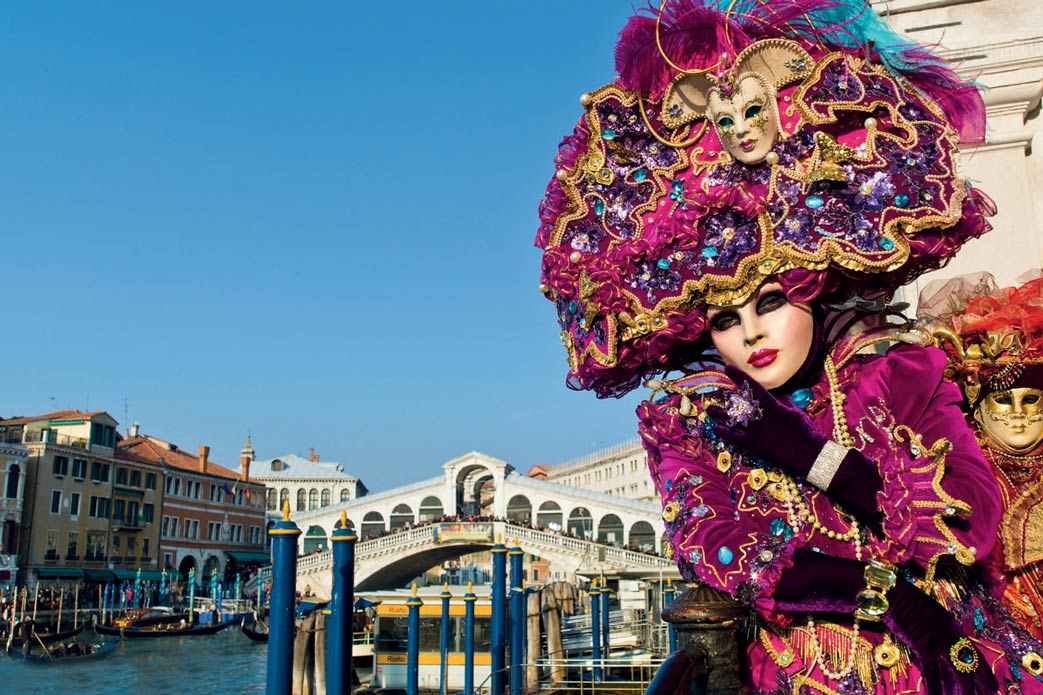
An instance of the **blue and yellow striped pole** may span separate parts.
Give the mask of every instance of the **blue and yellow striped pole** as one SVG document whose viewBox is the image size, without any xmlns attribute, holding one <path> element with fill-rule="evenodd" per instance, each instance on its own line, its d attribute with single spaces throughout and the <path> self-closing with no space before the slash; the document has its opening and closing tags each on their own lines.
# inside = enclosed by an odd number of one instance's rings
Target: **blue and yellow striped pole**
<svg viewBox="0 0 1043 695">
<path fill-rule="evenodd" d="M 493 578 L 491 590 L 491 618 L 490 622 L 491 652 L 491 695 L 504 695 L 505 691 L 506 611 L 506 557 L 507 549 L 503 544 L 501 538 L 497 538 L 497 542 L 492 549 Z"/>
<path fill-rule="evenodd" d="M 440 695 L 447 695 L 448 665 L 448 657 L 450 633 L 450 605 L 451 594 L 448 589 L 447 581 L 443 586 L 443 591 L 440 596 L 442 609 L 441 620 L 440 649 L 440 663 L 441 661 L 439 691 Z"/>
<path fill-rule="evenodd" d="M 419 657 L 420 608 L 423 604 L 422 600 L 417 596 L 417 586 L 414 582 L 412 586 L 412 595 L 406 604 L 408 608 L 407 665 L 407 678 L 406 695 L 418 695 Z"/>
<path fill-rule="evenodd" d="M 604 577 L 602 577 L 601 598 L 601 608 L 602 618 L 601 622 L 603 649 L 603 654 L 606 659 L 610 658 L 610 631 L 609 608 L 610 590 Z"/>
<path fill-rule="evenodd" d="M 283 519 L 275 524 L 268 534 L 272 537 L 273 564 L 270 603 L 266 695 L 291 695 L 292 687 L 295 595 L 296 583 L 297 539 L 302 532 L 290 519 L 290 508 L 287 500 L 282 508 Z"/>
<path fill-rule="evenodd" d="M 354 602 L 354 560 L 357 537 L 352 529 L 348 528 L 346 512 L 342 510 L 340 527 L 334 530 L 331 538 L 333 559 L 333 579 L 326 638 L 327 657 L 326 666 L 326 695 L 350 695 L 352 686 L 352 649 Z"/>
<path fill-rule="evenodd" d="M 464 679 L 464 688 L 463 695 L 472 695 L 474 688 L 474 658 L 475 602 L 477 598 L 473 591 L 473 583 L 468 581 L 467 592 L 463 599 L 465 603 L 465 624 L 464 647 L 465 658 Z"/>
</svg>

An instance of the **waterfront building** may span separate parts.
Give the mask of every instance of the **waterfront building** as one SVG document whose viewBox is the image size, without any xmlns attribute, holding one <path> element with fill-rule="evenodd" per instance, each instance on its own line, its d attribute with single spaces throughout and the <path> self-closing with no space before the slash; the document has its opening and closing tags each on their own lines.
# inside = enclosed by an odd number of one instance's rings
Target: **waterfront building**
<svg viewBox="0 0 1043 695">
<path fill-rule="evenodd" d="M 199 446 L 197 455 L 190 453 L 173 443 L 135 430 L 132 435 L 118 444 L 118 461 L 144 463 L 159 467 L 164 471 L 163 502 L 159 540 L 160 569 L 176 569 L 186 576 L 195 567 L 200 583 L 216 569 L 224 582 L 240 572 L 268 563 L 264 535 L 264 485 L 249 475 L 254 453 L 248 442 L 243 450 L 238 472 L 210 460 L 209 446 Z"/>
<path fill-rule="evenodd" d="M 0 430 L 0 549 L 0 588 L 12 584 L 17 579 L 19 539 L 21 531 L 23 498 L 26 462 L 29 451 L 20 444 L 20 433 L 12 441 L 8 441 L 6 431 Z"/>
<path fill-rule="evenodd" d="M 21 524 L 18 541 L 19 584 L 34 583 L 42 579 L 76 579 L 85 577 L 84 570 L 104 570 L 108 565 L 112 480 L 118 423 L 105 411 L 62 410 L 41 415 L 0 420 L 0 432 L 6 442 L 20 441 L 26 450 Z"/>
<path fill-rule="evenodd" d="M 268 523 L 272 524 L 281 518 L 281 511 L 284 500 L 290 503 L 291 515 L 330 507 L 335 504 L 346 503 L 365 495 L 369 491 L 359 478 L 346 472 L 343 466 L 336 462 L 321 461 L 319 456 L 312 447 L 307 458 L 292 454 L 288 454 L 271 459 L 256 461 L 253 466 L 255 478 L 265 483 L 267 487 L 266 500 Z M 314 526 L 306 529 L 302 543 L 302 552 L 310 552 L 328 544 L 327 531 L 320 527 Z"/>
<path fill-rule="evenodd" d="M 659 501 L 650 477 L 646 455 L 639 438 L 634 438 L 557 465 L 539 465 L 530 470 L 526 475 L 552 482 L 606 494 L 623 496 L 638 501 Z"/>
</svg>

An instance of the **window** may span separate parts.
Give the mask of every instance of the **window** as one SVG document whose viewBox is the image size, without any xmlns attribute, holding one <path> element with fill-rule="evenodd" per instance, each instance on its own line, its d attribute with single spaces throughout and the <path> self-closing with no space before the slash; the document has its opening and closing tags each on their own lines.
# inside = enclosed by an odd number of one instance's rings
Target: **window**
<svg viewBox="0 0 1043 695">
<path fill-rule="evenodd" d="M 92 422 L 91 433 L 91 444 L 103 446 L 114 449 L 116 432 L 113 426 Z"/>
<path fill-rule="evenodd" d="M 68 538 L 66 555 L 66 559 L 71 560 L 78 559 L 78 540 L 79 534 L 75 531 L 68 532 Z"/>
<path fill-rule="evenodd" d="M 325 487 L 321 492 L 321 506 L 324 507 L 330 506 L 331 502 L 331 490 Z"/>
<path fill-rule="evenodd" d="M 47 535 L 45 559 L 52 560 L 57 560 L 58 555 L 59 532 L 56 530 L 48 530 Z"/>
<path fill-rule="evenodd" d="M 168 535 L 170 524 L 170 517 L 165 515 L 162 517 L 161 528 L 161 536 L 165 537 L 169 536 Z"/>
<path fill-rule="evenodd" d="M 277 490 L 273 488 L 269 488 L 266 492 L 267 509 L 271 511 L 277 510 L 278 500 L 278 494 Z"/>
<path fill-rule="evenodd" d="M 75 458 L 72 461 L 72 477 L 78 480 L 82 480 L 86 477 L 87 469 L 87 460 Z"/>
<path fill-rule="evenodd" d="M 88 517 L 106 519 L 110 516 L 111 502 L 108 498 L 91 496 L 89 504 Z"/>
<path fill-rule="evenodd" d="M 50 510 L 51 514 L 58 514 L 61 508 L 62 492 L 59 490 L 52 490 L 51 503 Z M 57 548 L 57 540 L 55 546 Z"/>
<path fill-rule="evenodd" d="M 220 532 L 220 524 L 216 522 L 209 521 L 207 525 L 207 540 L 219 540 Z"/>
<path fill-rule="evenodd" d="M 128 469 L 124 467 L 117 467 L 116 472 L 116 476 L 115 483 L 118 485 L 127 485 L 128 481 L 129 473 Z"/>
<path fill-rule="evenodd" d="M 12 464 L 8 470 L 8 475 L 5 496 L 10 499 L 14 499 L 18 497 L 18 492 L 20 473 L 20 469 L 18 465 Z"/>
<path fill-rule="evenodd" d="M 141 559 L 149 559 L 150 538 L 143 538 L 142 541 L 141 555 Z"/>
<path fill-rule="evenodd" d="M 80 493 L 74 492 L 70 494 L 70 516 L 74 521 L 78 518 L 80 507 Z"/>
<path fill-rule="evenodd" d="M 54 476 L 58 477 L 62 477 L 68 474 L 69 462 L 69 458 L 65 456 L 55 455 L 53 461 L 53 466 L 52 468 Z"/>
<path fill-rule="evenodd" d="M 140 488 L 142 484 L 142 476 L 141 471 L 135 469 L 130 472 L 130 486 L 133 487 Z"/>
<path fill-rule="evenodd" d="M 142 507 L 142 519 L 145 524 L 149 524 L 154 522 L 154 504 L 150 503 L 144 503 Z"/>
<path fill-rule="evenodd" d="M 93 462 L 91 466 L 91 481 L 99 483 L 109 481 L 110 468 L 109 464 L 97 462 Z"/>
<path fill-rule="evenodd" d="M 340 495 L 340 502 L 346 502 L 350 500 L 350 490 L 346 488 L 341 490 Z"/>
<path fill-rule="evenodd" d="M 157 488 L 157 473 L 150 472 L 145 474 L 145 486 L 147 489 L 154 490 Z"/>
<path fill-rule="evenodd" d="M 259 526 L 251 526 L 249 532 L 249 543 L 256 545 L 260 544 L 261 540 L 261 530 Z"/>
<path fill-rule="evenodd" d="M 307 492 L 303 489 L 299 489 L 297 493 L 297 498 L 296 511 L 306 511 L 306 498 Z"/>
<path fill-rule="evenodd" d="M 175 517 L 170 517 L 171 522 L 169 536 L 172 537 L 176 537 L 178 533 L 179 518 Z"/>
<path fill-rule="evenodd" d="M 282 509 L 286 504 L 289 500 L 289 490 L 286 488 L 281 488 L 279 495 L 279 505 L 278 509 Z"/>
<path fill-rule="evenodd" d="M 308 510 L 315 510 L 318 506 L 319 498 L 317 489 L 313 488 L 308 492 Z"/>
<path fill-rule="evenodd" d="M 126 510 L 126 501 L 122 499 L 117 499 L 113 501 L 112 519 L 115 521 L 121 521 L 124 519 Z"/>
<path fill-rule="evenodd" d="M 97 561 L 105 559 L 105 532 L 88 532 L 86 536 L 85 559 Z"/>
<path fill-rule="evenodd" d="M 115 534 L 112 538 L 112 556 L 119 556 L 121 553 L 121 537 Z"/>
<path fill-rule="evenodd" d="M 163 559 L 163 567 L 166 569 L 173 569 L 173 557 L 172 553 L 166 552 L 165 551 Z"/>
<path fill-rule="evenodd" d="M 209 498 L 211 502 L 220 502 L 220 489 L 216 483 L 212 483 L 210 486 L 210 493 Z"/>
<path fill-rule="evenodd" d="M 136 538 L 133 536 L 128 536 L 126 540 L 126 552 L 127 556 L 133 558 L 135 554 L 136 546 Z"/>
<path fill-rule="evenodd" d="M 136 501 L 131 501 L 127 503 L 126 522 L 127 524 L 136 526 L 140 524 L 139 512 L 140 504 Z"/>
</svg>

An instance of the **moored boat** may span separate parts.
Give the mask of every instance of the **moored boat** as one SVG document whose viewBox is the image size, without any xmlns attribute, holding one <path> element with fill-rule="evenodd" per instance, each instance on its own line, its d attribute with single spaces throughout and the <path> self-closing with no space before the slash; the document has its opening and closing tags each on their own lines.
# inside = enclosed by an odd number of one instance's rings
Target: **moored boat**
<svg viewBox="0 0 1043 695">
<path fill-rule="evenodd" d="M 28 639 L 33 646 L 40 643 L 47 644 L 73 639 L 78 636 L 84 631 L 86 624 L 82 624 L 76 627 L 56 632 L 49 627 L 41 631 L 32 621 L 27 620 L 16 624 L 6 643 L 7 650 L 21 649 L 24 641 Z"/>
<path fill-rule="evenodd" d="M 35 654 L 31 651 L 13 650 L 8 652 L 9 656 L 13 659 L 28 663 L 43 664 L 84 660 L 104 657 L 109 654 L 120 645 L 122 639 L 118 638 L 101 644 L 94 644 L 78 641 L 69 644 L 57 643 L 52 647 L 48 647 L 46 651 L 40 654 Z"/>
<path fill-rule="evenodd" d="M 240 621 L 233 619 L 218 623 L 201 625 L 164 624 L 136 627 L 130 626 L 126 627 L 110 626 L 99 624 L 94 624 L 94 631 L 99 634 L 108 635 L 118 635 L 128 638 L 150 638 L 207 635 L 217 633 Z"/>
</svg>

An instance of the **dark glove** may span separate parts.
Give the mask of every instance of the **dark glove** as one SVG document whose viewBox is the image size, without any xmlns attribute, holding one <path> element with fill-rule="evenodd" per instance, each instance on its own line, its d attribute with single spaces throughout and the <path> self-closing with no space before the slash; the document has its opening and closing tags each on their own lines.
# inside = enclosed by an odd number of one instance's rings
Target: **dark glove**
<svg viewBox="0 0 1043 695">
<path fill-rule="evenodd" d="M 899 579 L 896 585 L 887 592 L 889 608 L 882 618 L 883 623 L 897 639 L 907 646 L 923 676 L 928 695 L 960 695 L 993 694 L 998 692 L 995 679 L 983 656 L 979 654 L 979 664 L 974 673 L 966 674 L 957 670 L 950 657 L 950 650 L 961 638 L 951 615 L 937 603 L 903 579 Z M 773 595 L 779 611 L 791 613 L 813 613 L 852 616 L 856 607 L 856 597 L 865 587 L 864 572 L 865 564 L 859 561 L 829 556 L 802 549 L 795 552 L 793 566 L 784 572 Z"/>
<path fill-rule="evenodd" d="M 805 477 L 829 438 L 818 429 L 807 414 L 787 398 L 779 399 L 738 367 L 727 365 L 724 372 L 736 385 L 736 391 L 728 393 L 725 406 L 710 405 L 706 412 L 719 423 L 714 431 L 726 443 L 764 459 L 799 477 Z M 858 451 L 853 449 L 848 451 L 826 492 L 832 500 L 841 504 L 861 521 L 877 527 L 883 519 L 876 505 L 876 493 L 882 489 L 882 483 L 876 464 Z"/>
</svg>

